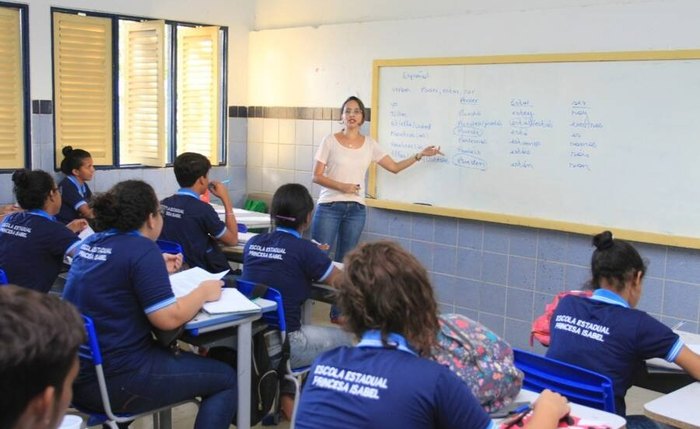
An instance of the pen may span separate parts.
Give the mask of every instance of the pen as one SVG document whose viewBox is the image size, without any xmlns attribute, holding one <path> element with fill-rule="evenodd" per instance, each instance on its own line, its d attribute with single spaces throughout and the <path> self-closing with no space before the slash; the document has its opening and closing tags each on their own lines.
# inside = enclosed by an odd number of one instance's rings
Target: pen
<svg viewBox="0 0 700 429">
<path fill-rule="evenodd" d="M 504 429 L 508 429 L 514 426 L 519 424 L 527 415 L 531 410 L 530 406 L 528 405 L 523 407 L 519 407 L 518 409 L 524 408 L 523 410 L 511 417 L 503 421 L 500 427 Z"/>
<path fill-rule="evenodd" d="M 322 245 L 322 243 L 321 243 L 316 240 L 312 238 L 311 241 L 313 243 L 317 245 Z"/>
<path fill-rule="evenodd" d="M 685 321 L 681 321 L 672 327 L 672 330 L 675 330 L 673 331 L 680 329 L 685 323 Z"/>
</svg>

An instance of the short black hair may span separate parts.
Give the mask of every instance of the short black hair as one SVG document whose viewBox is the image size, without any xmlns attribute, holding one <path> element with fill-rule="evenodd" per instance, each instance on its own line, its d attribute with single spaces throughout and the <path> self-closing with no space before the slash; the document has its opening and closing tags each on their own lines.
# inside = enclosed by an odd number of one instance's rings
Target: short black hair
<svg viewBox="0 0 700 429">
<path fill-rule="evenodd" d="M 211 167 L 211 163 L 208 158 L 198 153 L 190 152 L 185 152 L 176 157 L 174 164 L 174 171 L 178 184 L 182 187 L 191 187 L 201 177 L 206 177 Z"/>
<path fill-rule="evenodd" d="M 96 230 L 102 231 L 113 228 L 123 232 L 139 229 L 151 214 L 159 213 L 160 204 L 152 187 L 146 182 L 139 180 L 126 180 L 118 183 L 105 193 L 96 195 L 91 204 L 95 215 L 94 223 Z"/>
<path fill-rule="evenodd" d="M 61 161 L 60 168 L 61 172 L 68 176 L 71 176 L 74 169 L 78 169 L 82 166 L 83 160 L 87 158 L 91 158 L 91 154 L 89 152 L 82 149 L 74 149 L 70 146 L 67 146 L 62 149 L 62 154 L 64 155 L 64 159 Z"/>
<path fill-rule="evenodd" d="M 272 199 L 270 212 L 271 218 L 275 225 L 295 229 L 297 229 L 306 222 L 309 213 L 313 212 L 314 206 L 314 202 L 306 187 L 300 184 L 295 183 L 291 183 L 280 186 L 274 194 Z"/>
<path fill-rule="evenodd" d="M 78 347 L 85 341 L 85 332 L 82 318 L 74 306 L 54 295 L 46 294 L 12 285 L 0 286 L 0 349 L 0 428 L 12 428 L 30 401 L 49 386 L 54 386 L 57 397 L 60 397 L 65 380 L 76 359 Z"/>
<path fill-rule="evenodd" d="M 12 176 L 12 180 L 14 183 L 13 191 L 17 201 L 22 208 L 26 210 L 42 209 L 50 193 L 55 187 L 53 178 L 46 172 L 42 170 L 31 170 L 21 169 L 15 171 Z"/>
</svg>

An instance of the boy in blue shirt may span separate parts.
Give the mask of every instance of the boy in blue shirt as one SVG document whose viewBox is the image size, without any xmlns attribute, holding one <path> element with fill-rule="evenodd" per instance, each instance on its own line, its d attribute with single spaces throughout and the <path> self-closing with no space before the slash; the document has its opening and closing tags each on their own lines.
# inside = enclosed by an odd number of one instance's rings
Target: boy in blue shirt
<svg viewBox="0 0 700 429">
<path fill-rule="evenodd" d="M 197 153 L 187 152 L 178 156 L 174 163 L 174 173 L 181 188 L 172 196 L 161 201 L 164 223 L 160 239 L 177 242 L 183 247 L 185 262 L 191 267 L 200 267 L 210 272 L 218 272 L 229 270 L 228 261 L 220 249 L 218 243 L 233 246 L 238 243 L 237 224 L 230 199 L 225 185 L 217 181 L 210 181 L 207 176 L 212 165 L 207 158 Z M 225 221 L 221 221 L 219 216 L 211 205 L 200 200 L 200 196 L 208 190 L 220 199 L 225 209 Z"/>
</svg>

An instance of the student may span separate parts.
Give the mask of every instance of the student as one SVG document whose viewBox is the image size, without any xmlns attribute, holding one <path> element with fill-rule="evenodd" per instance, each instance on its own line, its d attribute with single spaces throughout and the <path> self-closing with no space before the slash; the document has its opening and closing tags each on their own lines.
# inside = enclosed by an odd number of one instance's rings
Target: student
<svg viewBox="0 0 700 429">
<path fill-rule="evenodd" d="M 164 215 L 164 224 L 160 239 L 178 242 L 183 247 L 185 262 L 192 267 L 200 267 L 210 272 L 222 272 L 230 269 L 227 259 L 219 248 L 217 241 L 225 245 L 234 246 L 238 241 L 238 232 L 236 220 L 226 187 L 222 182 L 208 180 L 208 175 L 211 165 L 210 161 L 201 154 L 188 152 L 178 156 L 174 163 L 174 172 L 178 183 L 181 187 L 176 194 L 161 201 Z M 200 200 L 200 196 L 208 190 L 220 199 L 225 209 L 225 222 L 220 221 L 219 216 L 211 205 Z"/>
<path fill-rule="evenodd" d="M 643 277 L 646 271 L 646 266 L 636 249 L 626 241 L 614 239 L 610 231 L 606 231 L 593 237 L 594 250 L 591 261 L 592 279 L 589 285 L 595 290 L 592 297 L 567 296 L 560 301 L 552 317 L 550 346 L 546 356 L 583 367 L 608 376 L 612 380 L 616 402 L 616 412 L 624 417 L 626 412 L 624 397 L 638 371 L 643 370 L 646 359 L 658 357 L 677 364 L 695 378 L 700 380 L 700 357 L 683 344 L 679 336 L 668 327 L 642 311 L 635 309 L 641 297 Z M 643 416 L 628 416 L 628 427 L 642 427 Z"/>
<path fill-rule="evenodd" d="M 74 307 L 54 296 L 11 285 L 0 287 L 0 358 L 0 429 L 54 429 L 59 426 L 72 397 L 72 383 L 78 372 L 77 349 L 86 340 L 82 319 Z"/>
<path fill-rule="evenodd" d="M 237 391 L 235 371 L 227 364 L 182 351 L 176 353 L 157 344 L 151 336 L 151 329 L 171 330 L 181 326 L 195 316 L 205 302 L 220 298 L 222 282 L 217 280 L 204 281 L 188 295 L 178 298 L 173 295 L 164 258 L 155 243 L 163 224 L 158 201 L 153 189 L 143 181 L 129 180 L 117 184 L 107 193 L 97 196 L 93 202 L 96 228 L 101 231 L 83 240 L 71 266 L 64 294 L 65 299 L 75 304 L 82 313 L 92 318 L 99 336 L 108 391 L 113 409 L 116 413 L 140 413 L 196 397 L 203 398 L 194 428 L 228 428 L 236 409 Z M 101 410 L 102 406 L 94 369 L 89 365 L 84 365 L 74 385 L 75 403 L 90 410 Z"/>
<path fill-rule="evenodd" d="M 310 241 L 302 238 L 302 234 L 307 228 L 310 222 L 314 206 L 313 200 L 306 188 L 299 184 L 285 184 L 275 192 L 271 205 L 271 216 L 275 225 L 275 230 L 269 233 L 257 235 L 247 242 L 244 249 L 243 279 L 264 284 L 279 290 L 282 295 L 291 354 L 290 363 L 293 368 L 310 365 L 315 357 L 322 352 L 338 346 L 351 344 L 351 337 L 338 328 L 334 327 L 301 324 L 302 306 L 309 297 L 313 282 L 332 284 L 339 272 L 327 254 Z M 293 402 L 294 384 L 285 382 L 282 387 L 282 410 L 287 418 L 291 417 Z"/>
<path fill-rule="evenodd" d="M 92 194 L 87 182 L 93 179 L 95 171 L 92 158 L 89 152 L 81 149 L 74 149 L 70 146 L 66 146 L 62 150 L 64 157 L 59 168 L 65 177 L 59 184 L 59 191 L 62 196 L 62 203 L 60 211 L 57 216 L 58 221 L 66 224 L 75 219 L 80 218 L 84 218 L 89 219 L 93 218 L 92 210 L 88 204 Z"/>
<path fill-rule="evenodd" d="M 7 215 L 0 224 L 0 266 L 5 272 L 9 282 L 45 293 L 50 290 L 59 273 L 66 255 L 72 255 L 80 240 L 76 234 L 87 227 L 87 220 L 78 218 L 65 225 L 56 221 L 55 217 L 61 206 L 61 195 L 58 191 L 52 178 L 47 172 L 40 170 L 31 171 L 22 169 L 14 172 L 12 177 L 16 199 L 23 210 Z"/>
<path fill-rule="evenodd" d="M 396 244 L 388 242 L 364 243 L 347 256 L 338 286 L 338 303 L 345 316 L 345 327 L 362 341 L 355 347 L 341 347 L 323 354 L 317 358 L 309 373 L 296 418 L 298 428 L 326 428 L 331 421 L 334 428 L 464 428 L 475 429 L 496 427 L 465 384 L 447 368 L 423 356 L 428 356 L 438 328 L 437 307 L 426 271 L 415 258 Z M 569 409 L 565 398 L 545 390 L 534 405 L 534 415 L 526 427 L 537 428 L 554 428 Z"/>
<path fill-rule="evenodd" d="M 420 161 L 424 156 L 428 157 L 442 154 L 439 146 L 429 146 L 414 155 L 398 162 L 383 151 L 377 142 L 370 137 L 362 135 L 360 129 L 366 118 L 365 106 L 358 97 L 350 96 L 341 107 L 343 130 L 328 136 L 322 141 L 315 156 L 313 182 L 322 186 L 318 201 L 318 206 L 313 219 L 311 230 L 312 237 L 320 243 L 329 244 L 335 261 L 342 261 L 345 254 L 357 245 L 365 223 L 366 213 L 364 195 L 364 182 L 367 170 L 372 161 L 388 171 L 398 173 Z"/>
</svg>

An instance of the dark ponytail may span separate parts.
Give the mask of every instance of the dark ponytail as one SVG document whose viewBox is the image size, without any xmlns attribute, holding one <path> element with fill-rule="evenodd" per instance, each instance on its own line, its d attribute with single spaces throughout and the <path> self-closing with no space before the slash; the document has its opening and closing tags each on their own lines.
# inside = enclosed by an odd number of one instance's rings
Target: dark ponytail
<svg viewBox="0 0 700 429">
<path fill-rule="evenodd" d="M 54 180 L 48 173 L 42 170 L 31 170 L 21 169 L 15 171 L 12 176 L 12 180 L 14 184 L 13 190 L 17 201 L 22 208 L 26 210 L 42 209 L 51 191 L 55 189 Z"/>
<path fill-rule="evenodd" d="M 605 231 L 593 237 L 593 244 L 596 248 L 591 259 L 591 266 L 592 274 L 591 287 L 599 290 L 601 281 L 604 279 L 619 292 L 623 289 L 626 281 L 630 280 L 635 276 L 637 272 L 641 272 L 643 277 L 647 268 L 640 255 L 634 247 L 626 241 L 618 239 L 614 239 L 611 231 Z"/>
<path fill-rule="evenodd" d="M 83 149 L 74 149 L 70 146 L 65 146 L 62 150 L 62 154 L 64 155 L 64 159 L 61 161 L 60 168 L 61 172 L 68 176 L 73 175 L 73 170 L 78 169 L 82 166 L 83 160 L 87 158 L 91 158 L 91 154 Z"/>
<path fill-rule="evenodd" d="M 275 226 L 279 226 L 298 230 L 307 220 L 308 214 L 312 212 L 314 208 L 313 200 L 306 187 L 300 184 L 292 183 L 280 186 L 274 194 L 271 204 L 270 214 Z"/>
</svg>

